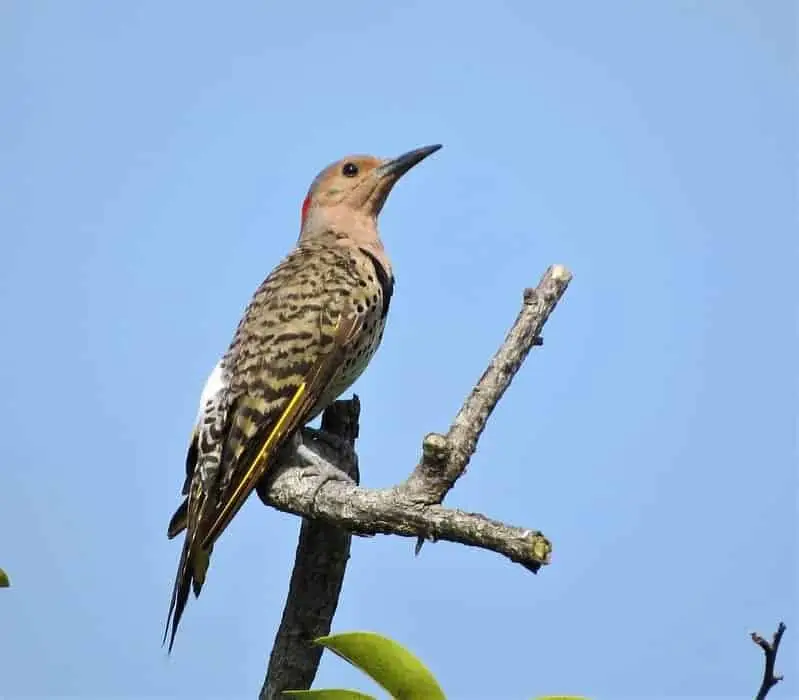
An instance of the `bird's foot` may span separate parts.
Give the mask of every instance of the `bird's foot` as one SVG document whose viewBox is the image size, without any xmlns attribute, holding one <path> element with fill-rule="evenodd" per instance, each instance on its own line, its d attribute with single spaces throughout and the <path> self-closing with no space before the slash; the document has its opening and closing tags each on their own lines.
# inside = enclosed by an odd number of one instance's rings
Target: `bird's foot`
<svg viewBox="0 0 799 700">
<path fill-rule="evenodd" d="M 297 446 L 296 453 L 304 465 L 303 476 L 311 479 L 315 482 L 311 488 L 309 496 L 310 500 L 314 502 L 321 488 L 330 481 L 342 481 L 352 485 L 357 483 L 343 470 L 321 457 L 313 450 L 302 442 Z"/>
<path fill-rule="evenodd" d="M 313 464 L 308 464 L 303 471 L 303 478 L 310 478 L 313 482 L 308 496 L 311 503 L 314 504 L 319 493 L 323 486 L 332 481 L 339 481 L 355 485 L 355 481 L 346 473 L 335 466 L 317 458 Z"/>
</svg>

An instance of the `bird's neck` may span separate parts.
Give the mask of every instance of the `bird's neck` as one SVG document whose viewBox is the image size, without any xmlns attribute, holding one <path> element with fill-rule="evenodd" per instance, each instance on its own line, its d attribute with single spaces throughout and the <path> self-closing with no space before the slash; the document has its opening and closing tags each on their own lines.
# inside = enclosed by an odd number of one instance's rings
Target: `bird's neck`
<svg viewBox="0 0 799 700">
<path fill-rule="evenodd" d="M 388 276 L 392 276 L 391 265 L 379 234 L 375 217 L 358 210 L 347 207 L 319 207 L 310 209 L 303 223 L 298 243 L 313 241 L 328 241 L 332 244 L 363 249 L 375 257 L 384 268 Z"/>
</svg>

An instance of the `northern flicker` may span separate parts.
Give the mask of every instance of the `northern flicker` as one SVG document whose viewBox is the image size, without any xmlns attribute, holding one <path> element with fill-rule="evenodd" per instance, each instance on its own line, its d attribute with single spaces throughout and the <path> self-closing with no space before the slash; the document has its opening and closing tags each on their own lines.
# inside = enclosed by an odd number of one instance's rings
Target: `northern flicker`
<svg viewBox="0 0 799 700">
<path fill-rule="evenodd" d="M 182 493 L 187 497 L 169 522 L 168 538 L 186 532 L 173 591 L 165 633 L 170 650 L 191 589 L 197 597 L 203 585 L 213 545 L 273 463 L 278 450 L 304 425 L 318 415 L 356 380 L 370 361 L 382 338 L 394 283 L 392 268 L 377 229 L 377 218 L 394 184 L 411 168 L 441 147 L 436 145 L 416 149 L 394 159 L 383 160 L 370 156 L 350 156 L 327 167 L 315 178 L 301 207 L 301 230 L 296 246 L 259 286 L 240 321 L 229 348 L 206 382 L 186 461 L 186 479 Z"/>
</svg>

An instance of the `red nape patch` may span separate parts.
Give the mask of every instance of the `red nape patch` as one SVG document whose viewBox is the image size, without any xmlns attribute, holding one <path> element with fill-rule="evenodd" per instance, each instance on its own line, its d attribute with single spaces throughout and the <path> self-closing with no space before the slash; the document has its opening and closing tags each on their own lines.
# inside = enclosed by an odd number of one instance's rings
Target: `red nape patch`
<svg viewBox="0 0 799 700">
<path fill-rule="evenodd" d="M 311 196 L 309 193 L 304 200 L 302 204 L 301 211 L 301 221 L 304 222 L 307 215 L 308 209 L 310 208 L 311 200 Z"/>
</svg>

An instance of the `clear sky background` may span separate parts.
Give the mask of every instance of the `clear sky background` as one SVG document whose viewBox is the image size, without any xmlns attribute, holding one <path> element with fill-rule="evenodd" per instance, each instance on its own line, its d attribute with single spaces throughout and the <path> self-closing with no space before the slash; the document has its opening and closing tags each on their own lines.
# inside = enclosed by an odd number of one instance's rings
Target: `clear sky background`
<svg viewBox="0 0 799 700">
<path fill-rule="evenodd" d="M 0 696 L 255 697 L 287 591 L 299 521 L 250 502 L 217 546 L 203 596 L 191 600 L 171 658 L 160 645 L 180 545 L 164 536 L 183 481 L 184 453 L 203 381 L 226 346 L 250 294 L 296 239 L 301 199 L 318 169 L 350 152 L 390 155 L 438 141 L 445 147 L 402 180 L 382 213 L 382 232 L 399 280 L 382 349 L 356 389 L 364 404 L 360 449 L 364 485 L 379 487 L 400 482 L 414 466 L 425 432 L 445 429 L 518 311 L 522 293 L 553 262 L 571 267 L 575 281 L 545 330 L 545 346 L 532 354 L 492 419 L 468 472 L 446 503 L 544 531 L 554 542 L 553 564 L 536 576 L 490 553 L 439 542 L 414 559 L 412 540 L 385 537 L 356 541 L 334 630 L 375 629 L 406 644 L 426 661 L 453 699 L 519 699 L 557 690 L 598 698 L 753 697 L 763 663 L 747 632 L 772 633 L 780 618 L 789 624 L 779 667 L 788 676 L 773 698 L 799 697 L 797 588 L 796 297 L 797 20 L 794 2 L 720 0 L 656 2 L 372 2 L 6 2 L 0 4 L 0 304 L 4 341 L 0 347 L 2 462 L 0 474 L 0 563 L 12 576 L 13 588 L 0 594 Z M 336 658 L 323 659 L 320 685 L 373 687 Z"/>
</svg>

